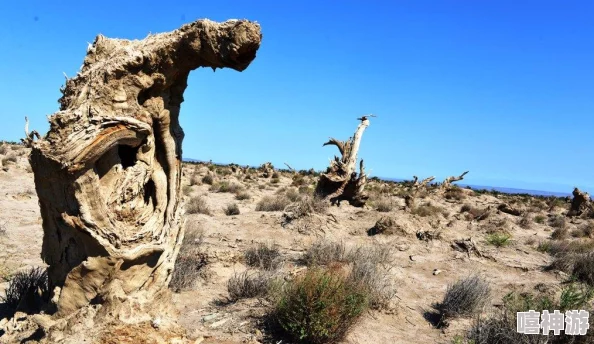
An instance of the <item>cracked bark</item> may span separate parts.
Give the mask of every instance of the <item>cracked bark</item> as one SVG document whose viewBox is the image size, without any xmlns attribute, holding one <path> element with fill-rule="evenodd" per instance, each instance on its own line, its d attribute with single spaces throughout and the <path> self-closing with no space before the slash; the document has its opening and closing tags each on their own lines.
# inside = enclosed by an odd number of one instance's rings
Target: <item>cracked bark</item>
<svg viewBox="0 0 594 344">
<path fill-rule="evenodd" d="M 50 117 L 50 130 L 44 137 L 36 141 L 27 133 L 26 143 L 32 147 L 30 159 L 40 206 L 44 230 L 42 258 L 49 265 L 48 275 L 55 311 L 54 318 L 66 317 L 90 305 L 98 304 L 103 307 L 97 312 L 129 322 L 149 318 L 168 307 L 167 286 L 171 278 L 177 253 L 184 235 L 181 217 L 180 190 L 183 132 L 178 119 L 189 72 L 199 67 L 228 68 L 244 71 L 255 57 L 262 37 L 259 24 L 244 20 L 232 20 L 222 23 L 200 20 L 168 33 L 150 35 L 142 40 L 112 39 L 99 35 L 89 48 L 80 72 L 61 89 L 60 111 Z"/>
</svg>

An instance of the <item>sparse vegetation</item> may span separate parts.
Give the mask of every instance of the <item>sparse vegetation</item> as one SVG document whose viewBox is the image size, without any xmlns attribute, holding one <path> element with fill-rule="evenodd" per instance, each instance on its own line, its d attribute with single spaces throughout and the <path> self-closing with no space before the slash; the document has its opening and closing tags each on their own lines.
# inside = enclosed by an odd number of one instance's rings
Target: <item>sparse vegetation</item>
<svg viewBox="0 0 594 344">
<path fill-rule="evenodd" d="M 502 247 L 507 246 L 510 242 L 511 236 L 510 234 L 502 233 L 493 233 L 488 235 L 486 239 L 488 243 L 496 247 Z"/>
<path fill-rule="evenodd" d="M 224 208 L 224 211 L 227 216 L 238 215 L 240 214 L 240 210 L 237 204 L 235 203 L 230 203 L 232 204 L 228 204 L 227 207 Z"/>
<path fill-rule="evenodd" d="M 569 235 L 569 234 L 568 230 L 564 227 L 563 227 L 555 229 L 552 233 L 550 237 L 554 240 L 562 240 L 566 239 Z"/>
<path fill-rule="evenodd" d="M 256 211 L 264 211 L 268 212 L 275 211 L 282 211 L 290 204 L 290 200 L 283 194 L 279 195 L 273 196 L 265 196 L 257 203 L 256 207 Z"/>
<path fill-rule="evenodd" d="M 429 203 L 418 206 L 417 206 L 412 209 L 411 208 L 411 213 L 422 217 L 436 216 L 440 214 L 442 214 L 446 218 L 449 214 L 442 208 Z"/>
<path fill-rule="evenodd" d="M 8 286 L 5 291 L 5 296 L 0 297 L 0 301 L 4 303 L 11 316 L 18 310 L 26 312 L 38 312 L 49 295 L 47 273 L 45 268 L 35 267 L 15 273 L 9 280 Z"/>
<path fill-rule="evenodd" d="M 306 272 L 304 276 L 299 276 L 288 284 L 277 301 L 272 317 L 292 340 L 299 343 L 334 343 L 343 338 L 367 308 L 369 295 L 367 291 L 359 285 L 348 280 L 338 270 L 326 270 L 315 268 Z"/>
<path fill-rule="evenodd" d="M 214 181 L 214 179 L 213 175 L 209 174 L 206 174 L 202 179 L 202 183 L 209 185 L 213 185 Z"/>
<path fill-rule="evenodd" d="M 260 243 L 254 247 L 249 248 L 244 255 L 245 263 L 249 266 L 258 268 L 266 270 L 275 270 L 279 268 L 282 263 L 282 258 L 279 250 L 276 244 L 272 243 L 270 244 Z"/>
<path fill-rule="evenodd" d="M 590 331 L 584 336 L 571 336 L 563 334 L 556 336 L 550 335 L 546 336 L 541 334 L 535 335 L 517 333 L 517 312 L 524 312 L 530 310 L 541 312 L 545 310 L 559 310 L 563 312 L 572 309 L 582 309 L 588 306 L 588 301 L 592 299 L 592 289 L 571 284 L 563 289 L 559 298 L 552 298 L 546 294 L 518 293 L 514 292 L 510 293 L 503 298 L 503 306 L 501 310 L 485 318 L 481 317 L 476 318 L 466 336 L 466 343 L 487 344 L 515 343 L 522 344 L 551 344 L 574 343 L 591 343 L 593 338 Z M 594 323 L 590 317 L 590 326 Z"/>
<path fill-rule="evenodd" d="M 587 238 L 594 238 L 594 221 L 587 221 L 589 222 L 583 224 L 574 230 L 572 231 L 571 235 L 578 238 L 582 237 Z"/>
<path fill-rule="evenodd" d="M 535 220 L 533 221 L 539 224 L 544 224 L 546 220 L 546 217 L 542 215 L 536 215 L 533 220 Z"/>
<path fill-rule="evenodd" d="M 566 224 L 565 217 L 561 216 L 562 215 L 558 215 L 553 217 L 550 219 L 550 226 L 557 229 L 564 229 L 566 228 Z"/>
<path fill-rule="evenodd" d="M 241 191 L 236 194 L 235 199 L 240 200 L 248 200 L 252 198 L 251 194 L 249 192 L 245 191 Z"/>
<path fill-rule="evenodd" d="M 463 278 L 448 286 L 446 293 L 442 302 L 435 306 L 439 312 L 441 317 L 441 322 L 446 321 L 448 319 L 460 316 L 471 316 L 481 311 L 490 298 L 491 288 L 489 283 L 482 277 L 478 275 L 471 275 L 473 276 Z"/>
<path fill-rule="evenodd" d="M 388 212 L 392 211 L 394 207 L 393 203 L 389 198 L 385 197 L 380 197 L 380 198 L 373 202 L 378 212 Z"/>
<path fill-rule="evenodd" d="M 230 183 L 225 181 L 225 182 L 211 184 L 210 191 L 224 193 L 237 193 L 243 190 L 243 186 L 237 183 Z"/>
<path fill-rule="evenodd" d="M 189 214 L 202 214 L 208 215 L 212 214 L 208 206 L 205 198 L 201 196 L 197 196 L 190 198 L 186 205 L 186 212 Z"/>
<path fill-rule="evenodd" d="M 326 265 L 333 262 L 347 262 L 346 248 L 343 242 L 323 241 L 317 241 L 309 247 L 303 256 L 303 260 L 307 266 L 315 266 Z"/>
<path fill-rule="evenodd" d="M 239 274 L 235 274 L 228 280 L 227 287 L 229 297 L 232 301 L 236 301 L 240 299 L 267 296 L 269 284 L 271 277 L 269 274 L 261 272 L 250 273 L 247 271 Z"/>
<path fill-rule="evenodd" d="M 196 222 L 191 221 L 186 223 L 186 233 L 179 253 L 175 263 L 173 275 L 169 286 L 173 291 L 178 292 L 188 289 L 191 289 L 199 278 L 204 277 L 205 268 L 208 263 L 208 255 L 204 252 L 203 245 L 203 231 Z"/>
</svg>

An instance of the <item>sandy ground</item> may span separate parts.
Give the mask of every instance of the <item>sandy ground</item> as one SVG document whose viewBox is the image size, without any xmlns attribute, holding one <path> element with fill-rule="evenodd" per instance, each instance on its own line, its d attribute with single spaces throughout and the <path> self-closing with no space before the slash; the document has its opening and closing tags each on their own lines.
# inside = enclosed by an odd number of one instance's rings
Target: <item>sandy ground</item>
<svg viewBox="0 0 594 344">
<path fill-rule="evenodd" d="M 252 196 L 250 200 L 236 201 L 232 193 L 211 192 L 206 184 L 185 187 L 185 199 L 204 194 L 213 215 L 193 214 L 187 215 L 187 223 L 204 231 L 204 248 L 210 259 L 204 277 L 190 290 L 175 293 L 175 302 L 181 314 L 180 323 L 196 338 L 204 338 L 203 343 L 222 343 L 267 342 L 260 320 L 267 307 L 264 300 L 250 299 L 222 305 L 227 296 L 227 281 L 235 273 L 247 270 L 242 262 L 243 252 L 256 243 L 273 241 L 280 246 L 285 262 L 282 270 L 288 272 L 298 267 L 301 254 L 315 241 L 322 238 L 342 241 L 349 247 L 357 245 L 390 245 L 393 249 L 393 260 L 389 273 L 397 291 L 390 310 L 367 312 L 347 336 L 344 343 L 451 343 L 453 337 L 468 328 L 471 319 L 456 319 L 445 329 L 437 329 L 423 316 L 433 303 L 441 301 L 449 283 L 478 271 L 492 284 L 494 295 L 485 312 L 501 302 L 501 297 L 512 290 L 531 290 L 538 284 L 558 285 L 564 276 L 542 270 L 551 261 L 549 256 L 536 250 L 538 242 L 549 238 L 552 228 L 545 224 L 532 223 L 529 229 L 520 228 L 517 217 L 495 211 L 484 221 L 469 221 L 459 212 L 463 203 L 474 207 L 495 209 L 502 201 L 491 195 L 466 196 L 464 200 L 447 200 L 442 197 L 431 196 L 421 200 L 443 208 L 446 213 L 422 217 L 403 210 L 404 200 L 396 195 L 388 196 L 395 205 L 390 212 L 379 212 L 371 207 L 363 209 L 351 207 L 345 202 L 339 207 L 329 207 L 328 214 L 312 219 L 308 230 L 299 230 L 298 226 L 281 226 L 283 212 L 263 212 L 255 210 L 257 202 L 266 195 L 272 195 L 291 184 L 290 174 L 283 174 L 278 184 L 271 184 L 270 179 L 260 178 L 255 181 L 239 181 L 235 175 L 219 176 L 217 180 L 241 183 Z M 25 149 L 14 148 L 3 154 L 18 156 L 16 163 L 6 162 L 0 170 L 0 223 L 6 232 L 0 236 L 0 273 L 7 275 L 21 268 L 44 265 L 40 258 L 42 238 L 41 220 L 31 171 L 28 167 Z M 489 225 L 497 227 L 504 219 L 506 230 L 512 235 L 512 244 L 499 248 L 485 242 Z M 369 236 L 366 232 L 383 216 L 393 216 L 402 231 L 394 234 Z M 452 249 L 453 240 L 472 238 L 480 249 L 482 257 Z M 200 178 L 208 173 L 207 166 L 186 165 L 183 185 L 187 185 L 195 172 Z M 417 239 L 417 231 L 441 231 L 441 238 L 426 241 Z M 222 209 L 230 203 L 238 203 L 240 215 L 227 216 Z M 562 213 L 563 209 L 558 208 L 552 212 Z M 6 287 L 6 283 L 1 283 L 0 290 Z"/>
</svg>

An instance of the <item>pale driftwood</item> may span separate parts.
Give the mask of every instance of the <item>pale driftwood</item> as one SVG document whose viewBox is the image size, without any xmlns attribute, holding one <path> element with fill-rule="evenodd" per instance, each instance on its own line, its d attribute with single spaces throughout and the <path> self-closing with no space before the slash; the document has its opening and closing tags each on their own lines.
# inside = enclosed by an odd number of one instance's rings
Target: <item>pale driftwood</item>
<svg viewBox="0 0 594 344">
<path fill-rule="evenodd" d="M 226 68 L 242 71 L 247 68 L 255 57 L 262 37 L 259 24 L 244 20 L 233 20 L 222 23 L 200 20 L 168 33 L 150 35 L 142 40 L 111 39 L 99 35 L 89 48 L 80 71 L 75 77 L 68 79 L 62 90 L 60 111 L 50 117 L 50 131 L 41 140 L 28 142 L 32 148 L 30 159 L 35 178 L 44 230 L 42 257 L 47 264 L 51 297 L 55 302 L 47 312 L 54 312 L 51 322 L 64 325 L 59 319 L 89 324 L 88 320 L 79 320 L 92 316 L 95 322 L 134 323 L 158 318 L 164 320 L 174 313 L 167 287 L 172 275 L 175 260 L 183 237 L 180 200 L 183 132 L 178 119 L 189 72 L 199 67 Z M 83 331 L 82 335 L 93 338 Z"/>
<path fill-rule="evenodd" d="M 455 182 L 459 181 L 464 179 L 464 176 L 470 171 L 465 171 L 465 172 L 458 176 L 451 176 L 445 179 L 441 185 L 440 186 L 440 191 L 445 191 L 450 188 L 452 183 Z"/>
<path fill-rule="evenodd" d="M 573 198 L 571 201 L 570 209 L 566 215 L 570 217 L 585 215 L 590 215 L 594 216 L 594 203 L 587 192 L 583 192 L 576 187 L 573 191 Z"/>
<path fill-rule="evenodd" d="M 25 116 L 25 138 L 21 139 L 21 142 L 27 147 L 31 147 L 31 145 L 34 140 L 34 138 L 40 139 L 40 136 L 38 132 L 34 130 L 30 132 L 29 131 L 29 121 L 27 116 Z"/>
<path fill-rule="evenodd" d="M 316 187 L 316 193 L 335 204 L 339 205 L 341 200 L 347 200 L 351 205 L 359 207 L 363 206 L 369 197 L 364 192 L 364 188 L 367 178 L 365 173 L 363 160 L 360 161 L 360 171 L 357 175 L 356 168 L 357 156 L 363 132 L 370 125 L 369 117 L 375 117 L 372 115 L 357 118 L 361 121 L 355 132 L 354 136 L 347 141 L 342 141 L 332 138 L 322 146 L 331 145 L 335 145 L 341 154 L 340 158 L 336 156 L 330 161 L 330 165 L 325 173 L 321 174 Z"/>
</svg>

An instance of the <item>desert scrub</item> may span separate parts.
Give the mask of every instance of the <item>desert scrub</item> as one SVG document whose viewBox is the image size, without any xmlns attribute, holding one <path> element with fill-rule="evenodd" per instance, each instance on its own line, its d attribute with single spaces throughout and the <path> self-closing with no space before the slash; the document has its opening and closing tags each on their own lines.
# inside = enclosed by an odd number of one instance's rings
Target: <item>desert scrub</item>
<svg viewBox="0 0 594 344">
<path fill-rule="evenodd" d="M 270 196 L 265 196 L 257 203 L 255 211 L 264 211 L 268 212 L 273 211 L 282 211 L 290 204 L 290 200 L 286 197 L 283 193 L 282 195 Z"/>
<path fill-rule="evenodd" d="M 230 216 L 235 215 L 239 215 L 240 213 L 240 211 L 238 205 L 235 203 L 231 203 L 233 204 L 228 204 L 224 209 L 224 211 L 225 215 Z"/>
<path fill-rule="evenodd" d="M 506 233 L 491 233 L 493 234 L 489 234 L 486 238 L 487 243 L 488 243 L 496 247 L 502 247 L 506 246 L 510 243 L 511 235 Z"/>
<path fill-rule="evenodd" d="M 460 279 L 448 286 L 443 301 L 435 306 L 440 314 L 442 323 L 448 319 L 463 316 L 470 316 L 480 312 L 490 298 L 491 288 L 489 284 L 485 279 L 478 275 L 472 275 L 472 276 Z"/>
<path fill-rule="evenodd" d="M 565 217 L 564 217 L 560 215 L 556 215 L 550 219 L 550 226 L 557 229 L 564 229 L 566 228 L 566 224 Z"/>
<path fill-rule="evenodd" d="M 297 190 L 293 188 L 289 188 L 291 189 L 286 190 L 285 194 L 288 199 L 292 202 L 295 202 L 300 200 L 301 198 L 301 196 Z"/>
<path fill-rule="evenodd" d="M 192 186 L 190 185 L 184 185 L 182 189 L 182 193 L 185 195 L 190 195 L 192 191 Z"/>
<path fill-rule="evenodd" d="M 290 221 L 307 216 L 313 214 L 325 214 L 329 205 L 327 201 L 319 197 L 313 196 L 305 196 L 297 201 L 290 204 L 284 209 L 285 213 L 284 215 L 285 221 Z"/>
<path fill-rule="evenodd" d="M 527 213 L 526 215 L 522 216 L 517 222 L 520 227 L 524 229 L 529 229 L 532 227 L 532 223 L 533 221 Z"/>
<path fill-rule="evenodd" d="M 242 192 L 238 192 L 235 197 L 236 200 L 248 200 L 252 197 L 250 193 L 246 191 L 240 191 Z"/>
<path fill-rule="evenodd" d="M 203 231 L 195 221 L 186 222 L 186 232 L 178 255 L 174 267 L 173 275 L 169 286 L 173 291 L 178 292 L 188 289 L 191 289 L 199 278 L 204 277 L 204 272 L 208 262 L 208 256 L 205 252 L 203 246 Z"/>
<path fill-rule="evenodd" d="M 259 243 L 259 244 L 246 250 L 244 254 L 244 257 L 246 265 L 266 270 L 275 270 L 279 268 L 282 264 L 282 258 L 278 246 L 274 243 L 267 244 L 263 243 Z"/>
<path fill-rule="evenodd" d="M 553 242 L 548 250 L 549 254 L 553 255 L 553 262 L 549 265 L 549 269 L 564 271 L 575 279 L 586 283 L 590 285 L 594 285 L 594 241 L 589 238 L 584 240 L 569 240 Z"/>
<path fill-rule="evenodd" d="M 9 318 L 17 311 L 19 307 L 24 307 L 23 311 L 30 312 L 38 312 L 49 295 L 47 272 L 45 268 L 35 267 L 27 270 L 16 272 L 10 279 L 7 287 L 5 291 L 5 296 L 0 297 L 0 301 L 5 304 L 5 308 L 10 314 Z"/>
<path fill-rule="evenodd" d="M 544 224 L 546 220 L 546 217 L 543 215 L 536 215 L 533 219 L 535 223 L 542 224 Z"/>
<path fill-rule="evenodd" d="M 243 190 L 243 186 L 239 184 L 235 183 L 231 183 L 224 181 L 226 182 L 216 183 L 212 185 L 211 184 L 210 191 L 222 193 L 238 193 L 238 192 Z"/>
<path fill-rule="evenodd" d="M 562 228 L 556 228 L 551 234 L 551 238 L 554 240 L 563 240 L 567 238 L 568 238 L 569 234 L 568 230 L 564 227 L 560 227 Z"/>
<path fill-rule="evenodd" d="M 386 197 L 379 197 L 374 203 L 375 207 L 378 212 L 389 212 L 393 210 L 394 206 L 393 202 L 388 198 Z"/>
<path fill-rule="evenodd" d="M 574 237 L 578 238 L 582 237 L 589 238 L 593 238 L 594 236 L 594 221 L 587 221 L 589 222 L 583 224 L 574 230 L 572 231 L 571 235 Z"/>
<path fill-rule="evenodd" d="M 230 300 L 235 301 L 246 298 L 262 297 L 267 295 L 271 278 L 270 274 L 260 272 L 250 273 L 247 271 L 239 274 L 235 274 L 227 281 L 227 288 Z"/>
<path fill-rule="evenodd" d="M 422 217 L 436 216 L 440 214 L 442 214 L 446 218 L 449 214 L 442 208 L 428 203 L 423 205 L 417 206 L 412 209 L 411 208 L 411 213 Z"/>
<path fill-rule="evenodd" d="M 197 196 L 190 198 L 186 205 L 186 213 L 191 214 L 201 214 L 210 215 L 211 213 L 205 198 L 201 196 Z"/>
<path fill-rule="evenodd" d="M 305 274 L 288 283 L 280 295 L 274 309 L 272 317 L 290 338 L 299 343 L 333 343 L 341 340 L 368 307 L 368 292 L 359 285 L 349 281 L 337 270 L 309 269 Z"/>
<path fill-rule="evenodd" d="M 361 246 L 354 249 L 346 255 L 352 266 L 347 279 L 352 283 L 359 286 L 369 294 L 369 305 L 373 310 L 389 309 L 391 301 L 396 295 L 396 290 L 393 282 L 388 272 L 393 265 L 392 250 L 391 246 L 387 245 L 376 245 L 372 246 Z"/>
<path fill-rule="evenodd" d="M 214 179 L 213 175 L 209 174 L 206 174 L 202 179 L 202 183 L 209 185 L 213 185 L 214 181 Z"/>
<path fill-rule="evenodd" d="M 312 244 L 303 255 L 302 260 L 308 266 L 315 266 L 326 265 L 335 262 L 347 262 L 347 255 L 345 246 L 343 242 L 336 242 L 321 240 L 322 241 L 317 241 Z"/>
<path fill-rule="evenodd" d="M 474 221 L 472 220 L 481 221 L 487 219 L 490 215 L 490 211 L 487 209 L 482 209 L 470 206 L 471 205 L 464 204 L 461 209 L 461 213 L 465 213 L 465 216 L 468 221 Z"/>
<path fill-rule="evenodd" d="M 535 335 L 522 334 L 517 332 L 517 312 L 524 312 L 532 309 L 537 312 L 557 310 L 563 313 L 567 310 L 576 309 L 585 309 L 592 297 L 592 290 L 571 283 L 561 291 L 560 297 L 553 297 L 543 294 L 521 293 L 509 293 L 503 299 L 503 307 L 486 318 L 480 317 L 475 318 L 467 334 L 465 343 L 488 344 L 501 344 L 505 343 L 524 344 L 550 344 L 579 343 L 591 343 L 594 338 L 589 330 L 585 336 L 568 336 L 563 333 L 555 336 L 551 335 L 546 336 L 541 334 Z M 593 320 L 589 318 L 590 326 L 594 325 Z"/>
</svg>

